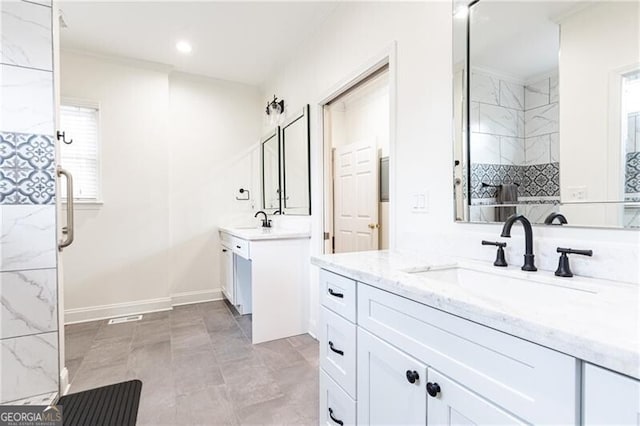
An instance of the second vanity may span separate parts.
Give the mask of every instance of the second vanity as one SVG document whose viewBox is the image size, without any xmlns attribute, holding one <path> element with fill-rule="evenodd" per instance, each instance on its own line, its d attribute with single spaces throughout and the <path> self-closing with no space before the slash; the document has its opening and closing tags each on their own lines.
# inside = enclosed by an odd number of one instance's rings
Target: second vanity
<svg viewBox="0 0 640 426">
<path fill-rule="evenodd" d="M 582 278 L 559 279 L 547 272 L 527 273 L 515 268 L 506 268 L 496 272 L 487 264 L 446 259 L 418 259 L 410 255 L 381 251 L 313 257 L 312 263 L 320 267 L 320 291 L 321 315 L 318 337 L 320 342 L 320 424 L 334 425 L 363 424 L 636 424 L 640 416 L 640 333 L 637 286 Z"/>
<path fill-rule="evenodd" d="M 219 229 L 221 246 L 221 285 L 224 296 L 236 309 L 241 315 L 252 314 L 252 343 L 259 343 L 306 333 L 308 329 L 308 286 L 309 232 L 276 228 L 244 228 L 222 227 Z"/>
</svg>

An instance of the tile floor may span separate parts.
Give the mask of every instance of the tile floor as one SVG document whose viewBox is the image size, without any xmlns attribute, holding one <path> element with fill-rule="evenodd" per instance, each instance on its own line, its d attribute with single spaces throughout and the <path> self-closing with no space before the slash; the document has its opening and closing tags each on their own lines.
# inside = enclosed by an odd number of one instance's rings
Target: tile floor
<svg viewBox="0 0 640 426">
<path fill-rule="evenodd" d="M 226 302 L 218 301 L 177 307 L 171 311 L 145 314 L 141 321 L 114 325 L 101 321 L 65 326 L 66 360 L 72 385 L 70 393 L 136 378 L 142 380 L 143 384 L 138 420 L 138 425 L 221 425 L 278 424 L 305 425 L 318 424 L 318 344 L 311 336 L 305 335 L 254 345 L 250 341 L 251 317 L 234 314 Z"/>
</svg>

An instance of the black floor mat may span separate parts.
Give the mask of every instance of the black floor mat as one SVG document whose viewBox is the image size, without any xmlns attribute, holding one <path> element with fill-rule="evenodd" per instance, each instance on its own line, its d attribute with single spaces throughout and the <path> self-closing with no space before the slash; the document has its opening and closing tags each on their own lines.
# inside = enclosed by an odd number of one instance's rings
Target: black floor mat
<svg viewBox="0 0 640 426">
<path fill-rule="evenodd" d="M 71 426 L 83 426 L 87 425 L 96 426 L 103 425 L 134 426 L 136 421 L 142 385 L 141 380 L 132 380 L 63 396 L 57 403 L 63 406 L 63 424 Z"/>
</svg>

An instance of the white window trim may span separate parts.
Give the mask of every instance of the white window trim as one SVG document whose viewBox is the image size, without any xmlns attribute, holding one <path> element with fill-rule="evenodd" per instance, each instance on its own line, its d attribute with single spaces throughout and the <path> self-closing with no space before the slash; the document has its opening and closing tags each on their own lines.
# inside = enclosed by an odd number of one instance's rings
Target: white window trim
<svg viewBox="0 0 640 426">
<path fill-rule="evenodd" d="M 74 206 L 79 210 L 96 210 L 102 207 L 104 204 L 102 189 L 102 143 L 101 120 L 101 111 L 102 113 L 100 102 L 86 99 L 67 97 L 61 97 L 60 105 L 76 107 L 93 108 L 97 109 L 97 125 L 98 129 L 97 142 L 97 191 L 98 195 L 97 199 L 91 199 L 73 198 Z M 67 197 L 61 197 L 61 205 L 67 205 Z"/>
</svg>

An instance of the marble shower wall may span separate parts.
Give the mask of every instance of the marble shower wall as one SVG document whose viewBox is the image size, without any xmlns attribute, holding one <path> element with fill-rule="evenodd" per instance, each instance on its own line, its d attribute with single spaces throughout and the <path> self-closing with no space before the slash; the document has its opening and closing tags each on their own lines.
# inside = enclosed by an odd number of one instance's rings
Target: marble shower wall
<svg viewBox="0 0 640 426">
<path fill-rule="evenodd" d="M 483 182 L 494 185 L 510 183 L 520 183 L 518 191 L 518 202 L 523 204 L 516 209 L 536 222 L 541 222 L 548 214 L 557 209 L 555 205 L 559 199 L 558 110 L 557 76 L 553 76 L 538 80 L 530 84 L 523 84 L 512 82 L 486 72 L 473 71 L 471 77 L 470 121 L 471 141 L 471 196 L 472 200 L 471 221 L 494 221 L 495 208 L 483 205 L 496 203 L 497 188 L 481 186 Z"/>
<path fill-rule="evenodd" d="M 0 236 L 0 368 L 2 375 L 0 382 L 0 404 L 58 391 L 59 374 L 58 367 L 57 263 L 56 234 L 54 117 L 52 42 L 52 9 L 50 1 L 33 2 L 17 1 L 0 3 Z"/>
</svg>

